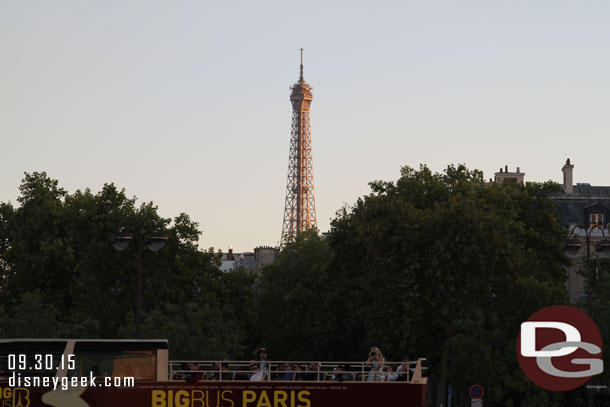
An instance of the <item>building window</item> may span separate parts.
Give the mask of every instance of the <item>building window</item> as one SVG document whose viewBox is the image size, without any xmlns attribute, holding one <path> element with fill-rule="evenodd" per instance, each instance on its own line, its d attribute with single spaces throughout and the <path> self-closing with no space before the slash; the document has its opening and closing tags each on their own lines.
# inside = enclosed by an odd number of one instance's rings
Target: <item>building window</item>
<svg viewBox="0 0 610 407">
<path fill-rule="evenodd" d="M 604 214 L 600 213 L 591 213 L 590 216 L 590 227 L 599 226 L 603 227 L 604 225 Z"/>
</svg>

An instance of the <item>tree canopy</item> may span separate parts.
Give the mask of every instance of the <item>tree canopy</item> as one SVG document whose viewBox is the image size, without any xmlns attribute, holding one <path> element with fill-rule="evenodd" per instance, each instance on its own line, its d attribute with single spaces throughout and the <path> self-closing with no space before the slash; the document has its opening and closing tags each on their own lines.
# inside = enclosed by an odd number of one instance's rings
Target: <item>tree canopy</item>
<svg viewBox="0 0 610 407">
<path fill-rule="evenodd" d="M 364 360 L 371 345 L 381 348 L 387 359 L 428 357 L 431 376 L 443 394 L 445 381 L 464 393 L 473 382 L 484 385 L 495 400 L 508 400 L 519 394 L 533 390 L 518 367 L 514 348 L 521 323 L 541 307 L 568 302 L 564 286 L 566 258 L 561 250 L 564 233 L 558 222 L 555 208 L 547 196 L 555 187 L 551 184 L 530 184 L 523 186 L 507 184 L 485 183 L 481 172 L 460 166 L 450 166 L 442 173 L 434 173 L 424 166 L 417 170 L 405 166 L 396 182 L 375 181 L 370 184 L 372 192 L 340 210 L 333 221 L 330 235 L 326 241 L 308 232 L 284 249 L 277 262 L 263 272 L 261 280 L 262 301 L 265 306 L 267 336 L 283 355 L 307 353 L 313 357 L 346 360 Z M 437 394 L 437 401 L 445 396 Z"/>
<path fill-rule="evenodd" d="M 156 225 L 162 225 L 169 236 L 166 246 L 156 253 L 147 251 L 143 255 L 143 336 L 169 338 L 171 356 L 189 358 L 238 357 L 244 354 L 249 321 L 243 319 L 251 311 L 243 309 L 253 302 L 253 276 L 241 270 L 224 273 L 218 269 L 219 256 L 211 251 L 201 251 L 196 244 L 201 232 L 184 212 L 173 219 L 160 218 L 153 203 L 143 203 L 137 206 L 136 199 L 127 197 L 124 190 L 119 190 L 112 184 L 106 184 L 96 195 L 88 189 L 69 194 L 44 173 L 26 174 L 21 186 L 17 208 L 8 203 L 0 203 L 0 272 L 2 276 L 0 302 L 7 323 L 2 325 L 4 337 L 74 337 L 102 338 L 133 337 L 136 279 L 136 246 L 119 253 L 112 247 L 111 239 L 121 227 L 134 231 L 134 221 L 144 223 L 144 231 L 151 232 Z"/>
</svg>

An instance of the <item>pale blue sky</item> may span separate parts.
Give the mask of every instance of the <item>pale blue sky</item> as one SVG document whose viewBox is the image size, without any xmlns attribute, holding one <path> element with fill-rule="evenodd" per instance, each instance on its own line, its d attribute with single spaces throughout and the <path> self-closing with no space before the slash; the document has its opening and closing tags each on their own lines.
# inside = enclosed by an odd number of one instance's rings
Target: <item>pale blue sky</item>
<svg viewBox="0 0 610 407">
<path fill-rule="evenodd" d="M 425 163 L 438 172 L 451 162 L 483 170 L 488 179 L 503 165 L 520 166 L 528 181 L 561 180 L 561 166 L 569 156 L 574 164 L 575 181 L 610 186 L 609 156 L 610 138 L 610 1 L 315 1 L 299 2 L 277 1 L 15 1 L 0 0 L 0 174 L 0 201 L 15 201 L 23 172 L 45 171 L 70 192 L 88 187 L 97 192 L 105 182 L 113 182 L 144 201 L 154 201 L 167 218 L 186 211 L 204 231 L 199 246 L 246 251 L 258 245 L 277 245 L 280 236 L 287 170 L 291 114 L 288 87 L 298 79 L 299 47 L 305 48 L 305 79 L 313 86 L 312 137 L 318 221 L 321 231 L 327 230 L 336 210 L 368 192 L 367 182 L 376 179 L 395 180 L 401 166 Z"/>
</svg>

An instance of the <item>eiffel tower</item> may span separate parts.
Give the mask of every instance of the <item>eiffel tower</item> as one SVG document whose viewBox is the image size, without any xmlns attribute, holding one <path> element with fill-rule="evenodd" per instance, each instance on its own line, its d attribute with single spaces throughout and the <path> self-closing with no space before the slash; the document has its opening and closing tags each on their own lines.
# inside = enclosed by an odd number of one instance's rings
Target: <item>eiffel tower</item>
<svg viewBox="0 0 610 407">
<path fill-rule="evenodd" d="M 310 124 L 310 107 L 312 100 L 311 86 L 305 82 L 303 74 L 303 49 L 301 48 L 300 78 L 291 88 L 290 99 L 293 111 L 286 195 L 284 215 L 280 247 L 293 240 L 298 233 L 304 230 L 317 227 L 315 204 L 313 166 Z"/>
</svg>

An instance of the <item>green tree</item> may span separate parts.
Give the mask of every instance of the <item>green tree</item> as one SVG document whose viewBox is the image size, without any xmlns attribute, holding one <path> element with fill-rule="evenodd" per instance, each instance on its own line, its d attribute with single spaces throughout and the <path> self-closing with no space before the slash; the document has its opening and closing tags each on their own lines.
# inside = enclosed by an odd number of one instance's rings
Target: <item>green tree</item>
<svg viewBox="0 0 610 407">
<path fill-rule="evenodd" d="M 329 332 L 329 316 L 331 312 L 326 287 L 330 279 L 329 270 L 331 252 L 326 241 L 320 237 L 314 228 L 297 235 L 295 241 L 287 244 L 273 264 L 264 268 L 259 279 L 259 302 L 258 326 L 260 334 L 260 346 L 266 346 L 274 358 L 286 360 L 290 359 L 303 360 L 333 358 L 336 347 L 333 339 Z"/>
<path fill-rule="evenodd" d="M 438 385 L 437 401 L 444 398 L 444 384 L 448 381 L 458 390 L 465 391 L 472 383 L 481 383 L 489 389 L 488 398 L 509 399 L 509 392 L 524 390 L 525 383 L 518 371 L 514 346 L 520 323 L 542 306 L 567 302 L 563 280 L 566 260 L 560 248 L 564 233 L 558 222 L 554 206 L 547 196 L 554 186 L 530 184 L 526 187 L 507 184 L 485 184 L 481 172 L 461 166 L 450 166 L 442 173 L 433 173 L 423 165 L 418 171 L 405 166 L 397 183 L 377 181 L 371 184 L 372 193 L 357 201 L 353 208 L 345 208 L 334 221 L 330 243 L 334 251 L 336 284 L 333 288 L 339 302 L 351 293 L 361 294 L 343 302 L 343 333 L 352 355 L 369 345 L 381 346 L 391 357 L 427 355 L 432 375 Z"/>
<path fill-rule="evenodd" d="M 475 382 L 487 387 L 487 401 L 510 406 L 513 400 L 537 400 L 545 396 L 520 373 L 514 350 L 520 324 L 541 307 L 567 302 L 564 285 L 566 259 L 560 248 L 565 234 L 560 226 L 554 205 L 547 197 L 557 187 L 551 183 L 519 185 L 485 183 L 481 172 L 460 166 L 449 166 L 443 173 L 434 173 L 424 166 L 417 170 L 405 166 L 396 182 L 371 182 L 372 192 L 337 213 L 328 241 L 321 239 L 313 232 L 303 233 L 283 250 L 275 263 L 264 271 L 260 280 L 261 326 L 265 345 L 283 358 L 326 358 L 346 360 L 365 360 L 370 346 L 380 346 L 387 359 L 427 357 L 430 373 L 437 390 L 434 398 L 437 404 L 444 400 L 446 382 L 462 394 Z M 562 402 L 562 395 L 550 397 L 548 405 Z"/>
<path fill-rule="evenodd" d="M 134 220 L 145 225 L 147 232 L 161 224 L 169 236 L 166 247 L 155 253 L 144 250 L 142 292 L 143 332 L 151 337 L 171 339 L 170 354 L 185 357 L 242 356 L 249 327 L 243 305 L 254 300 L 253 277 L 243 272 L 222 273 L 218 268 L 219 258 L 213 250 L 203 251 L 198 248 L 197 242 L 201 233 L 197 224 L 184 213 L 172 219 L 161 219 L 153 202 L 136 205 L 136 199 L 127 197 L 124 190 L 119 190 L 112 184 L 106 184 L 96 195 L 88 189 L 69 194 L 44 173 L 26 174 L 21 186 L 17 208 L 8 203 L 0 203 L 0 303 L 3 307 L 0 318 L 10 318 L 5 335 L 20 337 L 80 337 L 99 338 L 132 337 L 134 333 L 137 250 L 135 241 L 126 251 L 118 252 L 112 247 L 111 239 L 122 225 L 135 232 Z"/>
</svg>

